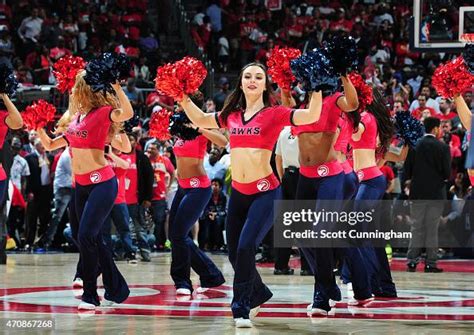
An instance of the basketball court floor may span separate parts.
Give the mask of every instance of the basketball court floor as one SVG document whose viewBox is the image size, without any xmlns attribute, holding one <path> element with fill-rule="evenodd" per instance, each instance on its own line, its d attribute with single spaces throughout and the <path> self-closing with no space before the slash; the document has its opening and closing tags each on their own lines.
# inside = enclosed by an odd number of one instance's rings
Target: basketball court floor
<svg viewBox="0 0 474 335">
<path fill-rule="evenodd" d="M 398 258 L 392 262 L 394 278 L 399 290 L 399 299 L 378 299 L 365 308 L 348 307 L 346 289 L 342 287 L 345 298 L 337 304 L 328 317 L 317 317 L 309 318 L 306 314 L 306 307 L 312 298 L 313 277 L 300 277 L 297 270 L 293 276 L 274 276 L 271 265 L 259 267 L 262 276 L 274 293 L 274 297 L 261 309 L 252 329 L 235 329 L 229 307 L 231 297 L 232 269 L 225 255 L 213 255 L 212 257 L 226 276 L 226 284 L 216 289 L 187 298 L 177 297 L 169 274 L 170 254 L 155 254 L 151 263 L 128 264 L 124 262 L 117 262 L 131 288 L 131 295 L 124 304 L 111 307 L 100 307 L 94 312 L 76 312 L 82 290 L 74 290 L 71 286 L 78 254 L 15 254 L 9 256 L 7 265 L 0 265 L 0 334 L 13 334 L 43 331 L 58 333 L 125 334 L 287 334 L 468 334 L 474 333 L 474 261 L 458 260 L 439 262 L 446 272 L 441 274 L 405 273 L 404 260 Z M 53 320 L 54 330 L 50 328 L 11 328 L 23 320 Z M 198 284 L 197 277 L 193 276 L 194 283 Z M 294 266 L 298 260 L 292 260 Z"/>
</svg>

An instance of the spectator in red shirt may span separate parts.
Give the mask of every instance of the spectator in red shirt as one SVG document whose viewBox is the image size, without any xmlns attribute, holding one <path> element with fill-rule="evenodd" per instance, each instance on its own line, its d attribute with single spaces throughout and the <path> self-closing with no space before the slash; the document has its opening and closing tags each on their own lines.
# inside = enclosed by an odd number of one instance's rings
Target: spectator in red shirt
<svg viewBox="0 0 474 335">
<path fill-rule="evenodd" d="M 255 61 L 262 63 L 262 64 L 266 64 L 269 57 L 270 57 L 271 51 L 272 50 L 274 46 L 274 42 L 273 39 L 269 39 L 267 42 L 266 47 L 260 49 L 257 54 L 255 59 L 257 60 Z"/>
<path fill-rule="evenodd" d="M 444 98 L 441 98 L 439 102 L 439 106 L 440 108 L 441 114 L 437 114 L 441 121 L 447 120 L 451 120 L 457 116 L 457 114 L 451 110 L 451 106 L 452 102 L 448 99 Z"/>
<path fill-rule="evenodd" d="M 343 8 L 339 8 L 338 16 L 337 20 L 330 23 L 330 30 L 334 31 L 338 31 L 343 30 L 341 31 L 349 32 L 352 30 L 353 24 L 350 20 L 347 20 L 345 16 L 345 11 Z"/>
<path fill-rule="evenodd" d="M 419 107 L 414 110 L 413 109 L 412 116 L 422 121 L 423 120 L 427 117 L 431 116 L 432 117 L 437 117 L 437 113 L 436 112 L 433 108 L 429 107 L 426 106 L 427 98 L 427 96 L 423 94 L 419 94 L 418 99 Z"/>
<path fill-rule="evenodd" d="M 33 83 L 37 85 L 48 84 L 50 69 L 52 63 L 49 57 L 49 50 L 43 45 L 38 44 L 35 49 L 35 51 L 31 52 L 26 58 L 25 64 L 27 68 L 31 71 L 33 76 Z"/>
<path fill-rule="evenodd" d="M 72 55 L 71 51 L 65 47 L 65 41 L 64 39 L 60 37 L 58 41 L 58 45 L 52 48 L 49 55 L 52 61 L 54 61 L 54 62 L 67 55 Z"/>
<path fill-rule="evenodd" d="M 156 240 L 156 245 L 158 249 L 163 249 L 168 238 L 165 227 L 167 208 L 166 198 L 169 188 L 173 181 L 175 169 L 169 158 L 164 155 L 160 155 L 159 151 L 160 145 L 156 140 L 147 144 L 146 151 L 154 171 L 153 195 L 151 203 L 151 207 L 153 215 L 153 219 L 155 227 L 154 229 L 154 233 Z"/>
</svg>

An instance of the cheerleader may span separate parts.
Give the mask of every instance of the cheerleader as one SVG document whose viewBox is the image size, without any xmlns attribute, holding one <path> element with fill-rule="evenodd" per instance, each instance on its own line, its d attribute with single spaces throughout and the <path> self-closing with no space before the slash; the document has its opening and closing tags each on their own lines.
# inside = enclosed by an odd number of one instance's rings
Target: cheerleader
<svg viewBox="0 0 474 335">
<path fill-rule="evenodd" d="M 470 182 L 472 187 L 474 184 L 474 170 L 470 164 L 473 160 L 470 154 L 471 150 L 472 150 L 471 145 L 472 145 L 471 140 L 472 136 L 471 132 L 472 120 L 472 114 L 466 102 L 461 94 L 456 94 L 454 97 L 454 101 L 456 105 L 456 109 L 462 124 L 469 134 L 469 140 L 470 144 L 468 157 L 467 160 L 467 166 L 468 170 L 467 170 Z"/>
<path fill-rule="evenodd" d="M 0 96 L 3 102 L 1 107 L 0 105 L 0 207 L 1 209 L 6 196 L 8 188 L 7 175 L 4 169 L 2 164 L 3 160 L 3 153 L 2 153 L 5 140 L 7 134 L 9 129 L 15 130 L 23 127 L 23 121 L 21 116 L 19 112 L 6 93 L 2 93 Z"/>
<path fill-rule="evenodd" d="M 345 76 L 341 76 L 345 94 L 339 93 L 326 95 L 323 100 L 321 116 L 319 121 L 309 125 L 293 127 L 292 132 L 298 136 L 300 167 L 300 176 L 297 189 L 296 199 L 305 200 L 343 200 L 344 196 L 343 189 L 345 175 L 342 167 L 338 160 L 337 152 L 334 148 L 336 133 L 341 113 L 348 113 L 357 109 L 359 104 L 357 92 L 351 81 Z M 336 283 L 333 271 L 333 248 L 303 248 L 302 250 L 312 266 L 315 279 L 313 301 L 308 307 L 308 315 L 319 313 L 326 314 L 331 310 L 330 300 L 341 301 L 341 293 Z M 357 291 L 361 299 L 365 299 L 370 293 Z M 284 97 L 282 101 L 288 101 Z"/>
<path fill-rule="evenodd" d="M 111 84 L 115 95 L 102 92 L 94 92 L 85 79 L 87 72 L 82 70 L 78 73 L 71 96 L 70 111 L 72 118 L 64 135 L 51 139 L 43 129 L 38 129 L 39 135 L 46 149 L 52 151 L 69 144 L 71 149 L 72 165 L 76 185 L 75 194 L 75 208 L 79 222 L 78 239 L 81 255 L 82 266 L 83 294 L 78 309 L 95 309 L 100 303 L 97 293 L 97 278 L 99 259 L 106 292 L 104 298 L 107 304 L 123 302 L 129 295 L 128 286 L 113 261 L 110 251 L 102 241 L 101 229 L 104 222 L 110 213 L 117 195 L 117 181 L 112 168 L 107 162 L 104 155 L 104 149 L 110 126 L 117 130 L 119 123 L 130 119 L 133 115 L 133 109 L 127 97 L 118 83 Z"/>
<path fill-rule="evenodd" d="M 176 287 L 176 295 L 191 295 L 193 290 L 190 275 L 191 268 L 199 275 L 201 287 L 197 289 L 198 294 L 204 292 L 208 289 L 222 285 L 225 281 L 221 272 L 212 261 L 193 241 L 189 235 L 191 229 L 197 221 L 211 198 L 211 183 L 203 166 L 203 161 L 209 140 L 220 147 L 225 147 L 228 142 L 226 137 L 217 131 L 212 131 L 196 127 L 197 137 L 191 140 L 184 140 L 178 137 L 174 145 L 173 150 L 176 157 L 177 173 L 179 187 L 173 200 L 170 211 L 169 222 L 169 234 L 172 245 L 172 259 L 170 273 Z M 199 92 L 191 96 L 192 101 L 197 105 L 201 106 L 203 102 L 202 93 Z"/>
<path fill-rule="evenodd" d="M 265 67 L 258 63 L 250 63 L 241 70 L 236 87 L 226 100 L 223 110 L 218 113 L 204 113 L 186 96 L 179 102 L 190 119 L 196 126 L 204 128 L 227 128 L 229 132 L 232 164 L 232 193 L 230 198 L 226 226 L 226 232 L 229 251 L 229 259 L 235 271 L 233 286 L 233 298 L 231 306 L 236 328 L 251 327 L 250 314 L 256 315 L 259 306 L 272 298 L 272 293 L 263 282 L 256 269 L 255 260 L 256 248 L 272 226 L 273 202 L 281 197 L 278 179 L 273 173 L 270 163 L 271 154 L 279 134 L 284 126 L 309 124 L 317 121 L 320 117 L 322 101 L 321 92 L 314 92 L 308 109 L 292 109 L 281 106 L 271 106 L 272 88 Z"/>
<path fill-rule="evenodd" d="M 377 165 L 376 151 L 384 153 L 390 144 L 394 130 L 392 122 L 384 100 L 380 92 L 374 88 L 373 91 L 373 101 L 361 114 L 361 118 L 357 130 L 351 137 L 350 143 L 353 148 L 354 170 L 358 177 L 360 184 L 355 199 L 356 201 L 381 200 L 386 188 L 386 180 L 381 171 Z M 368 244 L 362 250 L 364 258 L 363 262 L 368 272 L 371 283 L 371 290 L 373 295 L 385 297 L 397 297 L 395 285 L 392 279 L 385 248 L 374 248 Z M 362 205 L 356 203 L 356 209 L 363 210 Z M 358 305 L 361 301 L 353 303 Z M 354 277 L 352 269 L 351 272 Z"/>
</svg>

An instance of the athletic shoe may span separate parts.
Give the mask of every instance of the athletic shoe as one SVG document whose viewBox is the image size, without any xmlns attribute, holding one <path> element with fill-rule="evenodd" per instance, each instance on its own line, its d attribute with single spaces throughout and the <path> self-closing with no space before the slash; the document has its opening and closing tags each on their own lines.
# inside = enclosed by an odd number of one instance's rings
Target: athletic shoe
<svg viewBox="0 0 474 335">
<path fill-rule="evenodd" d="M 142 259 L 143 262 L 149 262 L 151 261 L 150 252 L 148 249 L 140 249 L 140 255 Z"/>
<path fill-rule="evenodd" d="M 110 307 L 116 304 L 114 301 L 108 300 L 104 298 L 101 302 L 101 306 L 104 307 Z"/>
<path fill-rule="evenodd" d="M 440 273 L 444 271 L 443 269 L 439 268 L 435 267 L 437 266 L 426 265 L 424 269 L 424 272 L 427 273 Z"/>
<path fill-rule="evenodd" d="M 170 251 L 171 249 L 171 242 L 170 240 L 166 240 L 165 245 L 164 243 L 164 247 L 165 251 Z"/>
<path fill-rule="evenodd" d="M 88 303 L 82 300 L 78 306 L 78 310 L 95 310 L 96 307 L 97 306 L 91 303 Z"/>
<path fill-rule="evenodd" d="M 176 290 L 176 294 L 179 295 L 191 295 L 191 290 L 186 288 L 180 288 Z"/>
<path fill-rule="evenodd" d="M 126 261 L 131 264 L 137 264 L 138 262 L 137 257 L 136 259 L 136 254 L 134 253 L 128 253 L 130 254 L 126 254 L 125 257 Z"/>
<path fill-rule="evenodd" d="M 348 303 L 349 306 L 354 306 L 363 307 L 375 300 L 374 299 L 373 297 L 370 297 L 366 299 L 357 300 L 359 299 L 354 299 L 354 298 L 349 300 Z"/>
<path fill-rule="evenodd" d="M 253 319 L 257 317 L 255 316 L 257 316 L 259 312 L 261 307 L 259 306 L 256 307 L 251 309 L 249 315 L 249 319 L 251 320 Z"/>
<path fill-rule="evenodd" d="M 294 273 L 294 269 L 288 268 L 284 269 L 274 269 L 274 275 L 293 275 Z"/>
<path fill-rule="evenodd" d="M 310 316 L 317 315 L 328 316 L 329 311 L 331 310 L 331 305 L 330 307 L 329 301 L 317 301 L 307 307 L 307 315 Z"/>
<path fill-rule="evenodd" d="M 74 279 L 72 286 L 74 288 L 82 288 L 83 286 L 83 280 L 80 278 L 78 277 Z"/>
<path fill-rule="evenodd" d="M 7 250 L 11 250 L 16 248 L 17 246 L 15 240 L 12 238 L 8 238 L 7 240 L 5 249 Z"/>
<path fill-rule="evenodd" d="M 234 319 L 236 329 L 237 328 L 252 328 L 252 323 L 250 319 L 240 318 L 236 318 L 238 319 Z"/>
<path fill-rule="evenodd" d="M 416 270 L 417 264 L 415 263 L 408 263 L 407 266 L 407 272 L 416 272 Z"/>
<path fill-rule="evenodd" d="M 210 288 L 198 287 L 196 290 L 197 293 L 199 294 L 207 292 Z"/>
</svg>

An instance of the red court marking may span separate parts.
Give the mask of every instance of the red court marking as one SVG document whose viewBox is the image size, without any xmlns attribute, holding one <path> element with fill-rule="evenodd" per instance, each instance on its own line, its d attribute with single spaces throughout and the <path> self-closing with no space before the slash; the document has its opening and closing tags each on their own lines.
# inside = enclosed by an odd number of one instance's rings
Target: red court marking
<svg viewBox="0 0 474 335">
<path fill-rule="evenodd" d="M 204 300 L 176 301 L 175 289 L 173 285 L 131 285 L 130 288 L 146 288 L 160 290 L 160 294 L 153 294 L 146 296 L 131 297 L 125 301 L 127 305 L 138 305 L 137 308 L 130 307 L 124 308 L 108 308 L 96 310 L 95 314 L 126 315 L 161 316 L 207 317 L 231 316 L 229 302 L 221 302 L 205 301 L 220 298 L 230 297 L 231 288 L 227 286 L 222 286 L 215 290 L 209 290 L 205 294 L 194 295 L 194 299 L 202 296 Z M 444 307 L 447 311 L 451 308 L 474 307 L 474 299 L 465 299 L 461 297 L 456 300 L 433 302 L 428 301 L 424 302 L 419 300 L 425 297 L 412 297 L 389 299 L 378 299 L 364 308 L 347 309 L 347 304 L 343 302 L 336 304 L 337 311 L 334 316 L 329 314 L 329 318 L 346 319 L 406 320 L 453 321 L 474 321 L 474 314 L 429 314 L 429 309 L 433 307 Z M 52 314 L 78 314 L 76 306 L 55 306 L 47 304 L 36 304 L 6 301 L 0 300 L 0 311 L 17 312 L 28 312 Z M 306 313 L 300 311 L 305 309 L 307 304 L 303 303 L 272 303 L 263 304 L 263 308 L 275 310 L 259 312 L 259 317 L 298 318 L 307 318 Z M 73 290 L 68 286 L 49 287 L 13 288 L 0 289 L 0 297 L 33 292 L 50 292 L 64 290 Z M 402 308 L 411 307 L 426 308 L 426 313 L 402 313 L 398 311 L 394 313 L 386 312 L 378 314 L 376 310 L 382 308 Z M 220 310 L 200 310 L 199 307 L 217 308 Z M 279 309 L 295 309 L 295 311 L 279 311 Z M 173 306 L 182 308 L 189 307 L 188 309 L 172 309 Z M 156 306 L 158 309 L 151 309 L 146 306 Z M 314 318 L 322 318 L 318 316 Z"/>
<path fill-rule="evenodd" d="M 474 260 L 441 260 L 437 262 L 437 266 L 441 268 L 446 272 L 455 272 L 474 273 Z M 392 260 L 390 265 L 392 271 L 406 271 L 406 259 L 401 259 L 397 258 Z M 294 258 L 289 261 L 289 266 L 294 269 L 299 269 L 301 265 L 300 258 Z M 256 266 L 263 268 L 273 268 L 275 263 L 260 263 Z M 423 272 L 424 268 L 424 264 L 419 264 L 416 271 Z"/>
</svg>

